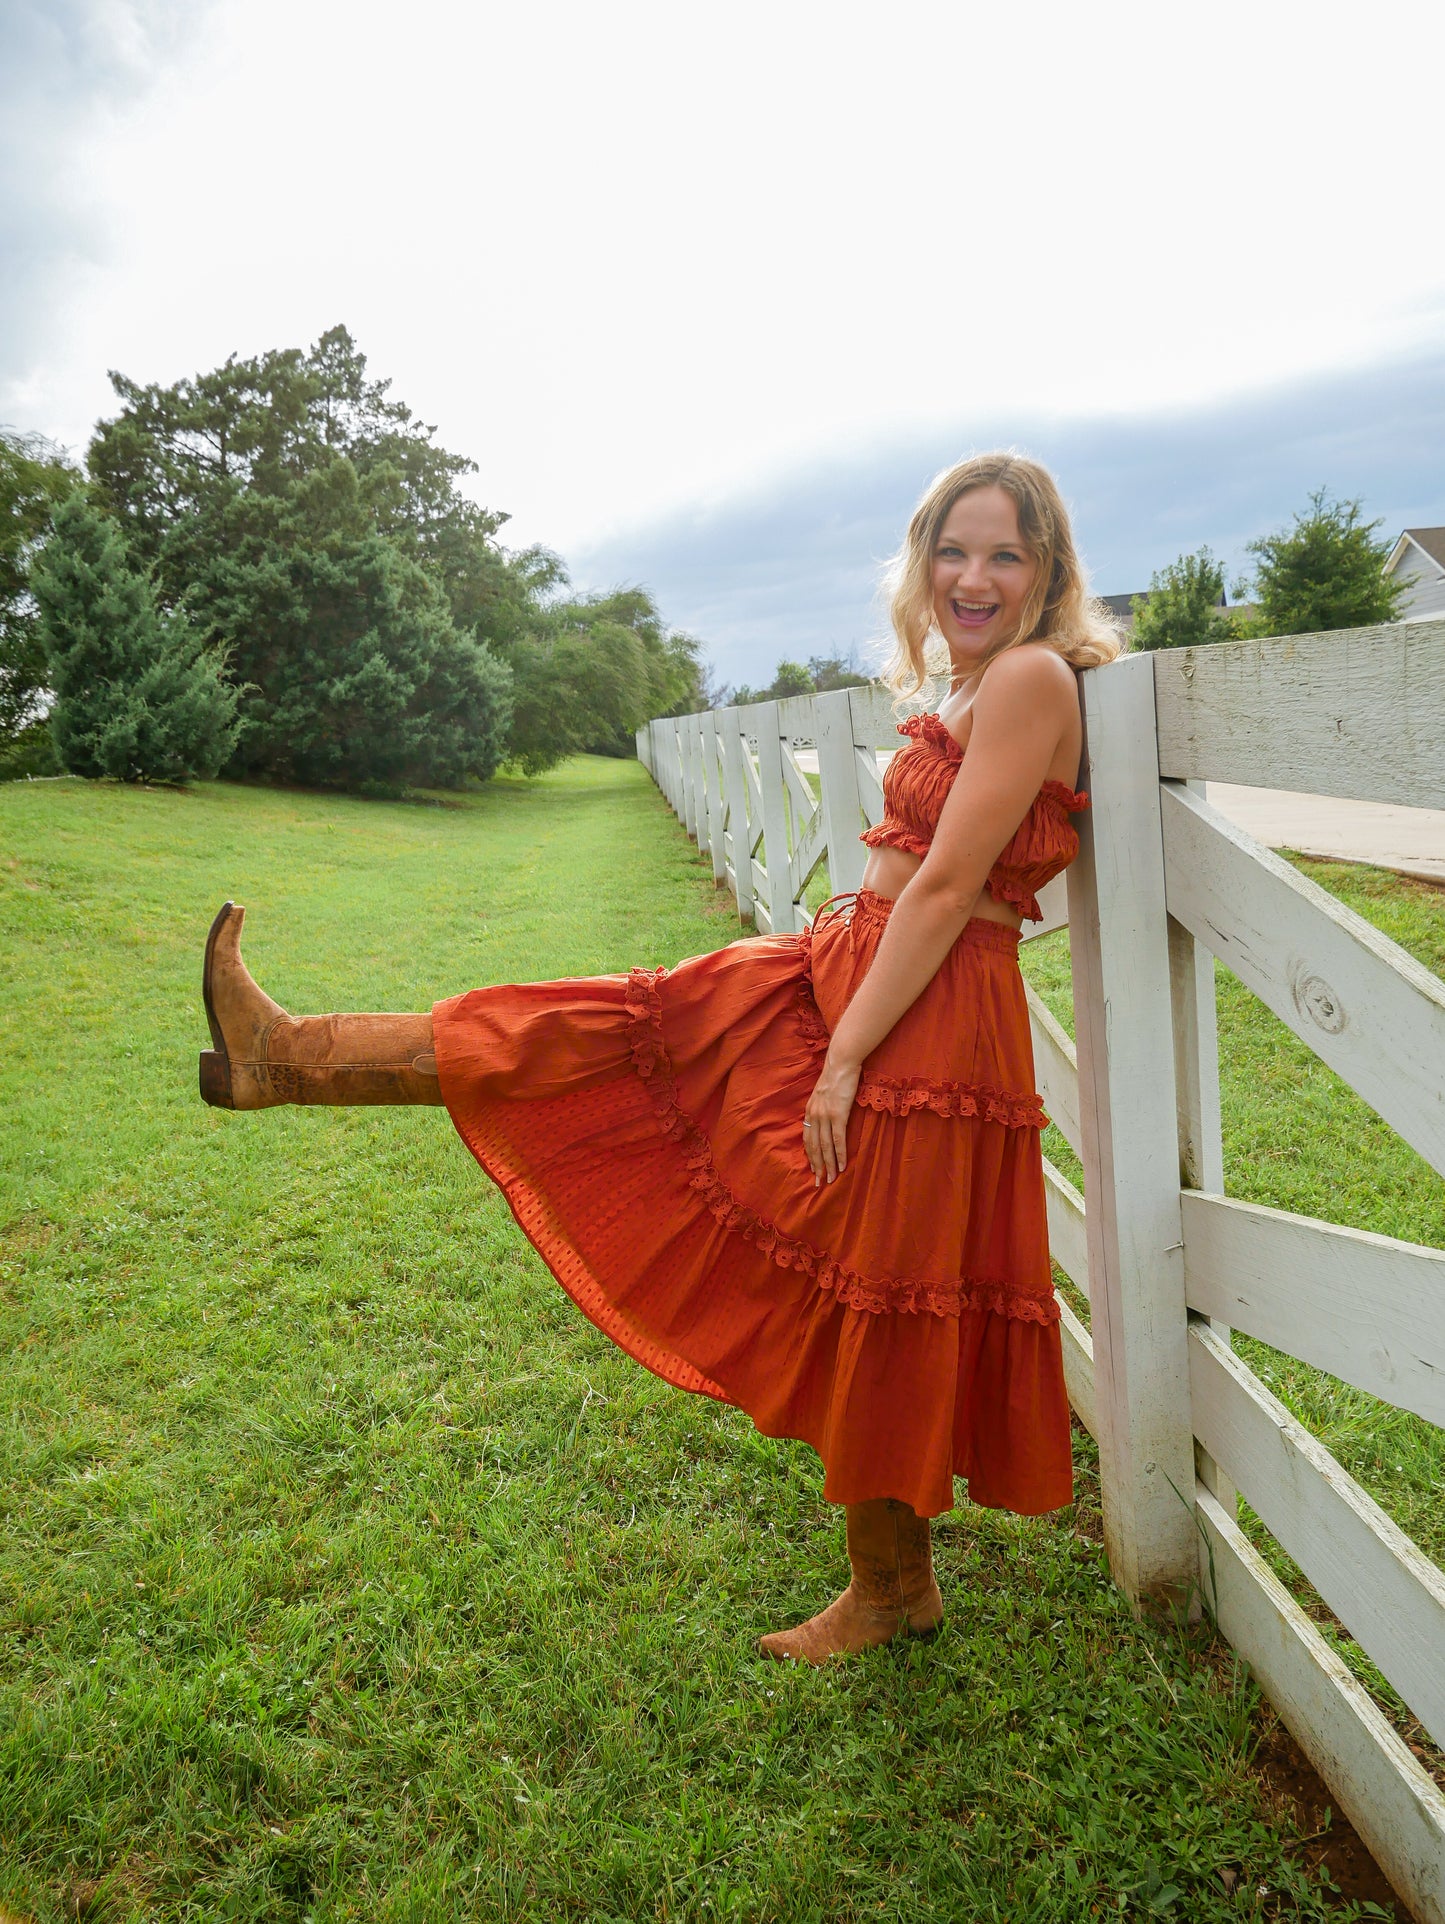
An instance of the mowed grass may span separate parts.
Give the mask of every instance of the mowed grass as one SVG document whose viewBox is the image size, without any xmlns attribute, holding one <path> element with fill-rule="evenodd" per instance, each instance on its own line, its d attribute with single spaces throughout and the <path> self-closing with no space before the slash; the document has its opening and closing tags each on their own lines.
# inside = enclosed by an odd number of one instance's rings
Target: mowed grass
<svg viewBox="0 0 1445 1924">
<path fill-rule="evenodd" d="M 1225 1186 L 1231 1197 L 1445 1249 L 1445 1181 L 1220 963 L 1216 969 Z M 1238 1332 L 1233 1345 L 1269 1387 L 1436 1562 L 1445 1565 L 1445 1431 Z M 1438 975 L 1445 975 L 1445 890 L 1364 866 L 1293 857 L 1300 870 L 1369 921 Z M 1285 1581 L 1316 1615 L 1327 1635 L 1443 1783 L 1445 1763 L 1363 1651 L 1340 1629 L 1317 1595 L 1246 1504 L 1240 1507 L 1245 1530 Z M 1074 1029 L 1066 930 L 1023 948 L 1024 970 L 1069 1033 Z M 1057 1130 L 1047 1132 L 1045 1151 L 1078 1184 L 1082 1173 Z M 1087 1318 L 1087 1304 L 1070 1291 L 1070 1298 Z"/>
<path fill-rule="evenodd" d="M 416 1007 L 468 985 L 670 962 L 735 937 L 730 907 L 638 766 L 583 759 L 534 784 L 501 779 L 456 808 L 393 805 L 221 786 L 180 794 L 68 782 L 0 787 L 0 1345 L 0 1652 L 0 1902 L 25 1917 L 301 1920 L 992 1920 L 1341 1918 L 1381 1914 L 1335 1897 L 1250 1760 L 1266 1719 L 1243 1672 L 1206 1632 L 1135 1624 L 1101 1563 L 1094 1457 L 1080 1436 L 1076 1509 L 1032 1521 L 960 1506 L 936 1532 L 949 1623 L 932 1646 L 896 1645 L 823 1672 L 767 1664 L 753 1637 L 818 1608 L 844 1579 L 840 1523 L 805 1447 L 761 1440 L 741 1415 L 668 1389 L 609 1346 L 558 1290 L 438 1110 L 212 1112 L 195 1097 L 201 940 L 222 898 L 248 904 L 247 956 L 266 987 L 291 1008 Z M 1292 1133 L 1320 1205 L 1356 1173 L 1317 1107 Z M 1387 1228 L 1426 1228 L 1417 1182 L 1405 1180 Z M 1231 1124 L 1231 1169 L 1253 1151 Z"/>
</svg>

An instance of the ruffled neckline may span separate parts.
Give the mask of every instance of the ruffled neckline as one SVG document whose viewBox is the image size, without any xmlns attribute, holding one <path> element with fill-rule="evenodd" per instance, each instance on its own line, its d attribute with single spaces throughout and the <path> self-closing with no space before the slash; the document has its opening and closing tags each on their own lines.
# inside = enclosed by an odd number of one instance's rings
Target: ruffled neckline
<svg viewBox="0 0 1445 1924">
<path fill-rule="evenodd" d="M 898 725 L 898 732 L 916 741 L 922 739 L 949 759 L 961 763 L 966 753 L 936 711 L 928 711 L 907 718 Z M 1041 786 L 1038 798 L 1055 802 L 1067 813 L 1081 812 L 1088 804 L 1087 791 L 1074 791 L 1067 783 L 1048 777 Z"/>
</svg>

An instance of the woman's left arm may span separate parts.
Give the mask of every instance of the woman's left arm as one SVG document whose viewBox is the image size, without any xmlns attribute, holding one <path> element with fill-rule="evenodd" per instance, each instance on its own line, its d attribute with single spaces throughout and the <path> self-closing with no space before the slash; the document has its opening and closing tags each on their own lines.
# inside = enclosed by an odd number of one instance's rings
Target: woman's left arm
<svg viewBox="0 0 1445 1924">
<path fill-rule="evenodd" d="M 833 1180 L 846 1166 L 846 1131 L 863 1063 L 932 980 L 973 912 L 994 862 L 1017 830 L 1039 792 L 1061 740 L 1077 714 L 1077 691 L 1071 669 L 1049 648 L 1030 646 L 1008 651 L 987 668 L 976 696 L 968 748 L 944 807 L 929 852 L 896 901 L 872 965 L 834 1031 L 821 1074 L 807 1105 L 804 1140 L 816 1185 Z"/>
</svg>

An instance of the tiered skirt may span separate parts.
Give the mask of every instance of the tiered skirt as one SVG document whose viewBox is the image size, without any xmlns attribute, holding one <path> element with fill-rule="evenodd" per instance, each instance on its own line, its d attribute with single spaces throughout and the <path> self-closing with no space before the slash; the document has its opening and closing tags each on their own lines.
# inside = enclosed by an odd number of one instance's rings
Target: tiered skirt
<svg viewBox="0 0 1445 1924">
<path fill-rule="evenodd" d="M 986 919 L 969 922 L 930 985 L 866 1063 L 849 1127 L 847 1168 L 834 1184 L 815 1189 L 802 1144 L 801 1119 L 835 1023 L 872 962 L 892 904 L 865 890 L 823 913 L 807 935 L 751 938 L 667 970 L 479 989 L 438 1004 L 433 1012 L 441 1090 L 456 1127 L 563 1288 L 600 1330 L 669 1383 L 739 1406 L 765 1435 L 804 1439 L 821 1457 L 830 1501 L 901 1497 L 923 1516 L 950 1509 L 959 1475 L 976 1503 L 1034 1515 L 1068 1503 L 1072 1494 L 1068 1408 L 1046 1230 L 1038 1100 L 1016 932 Z"/>
</svg>

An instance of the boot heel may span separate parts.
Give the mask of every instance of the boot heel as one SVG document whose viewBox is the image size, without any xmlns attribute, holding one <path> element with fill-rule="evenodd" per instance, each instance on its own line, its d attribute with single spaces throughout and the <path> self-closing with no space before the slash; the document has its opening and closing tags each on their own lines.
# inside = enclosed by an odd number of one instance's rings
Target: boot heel
<svg viewBox="0 0 1445 1924">
<path fill-rule="evenodd" d="M 201 1097 L 207 1104 L 229 1110 L 235 1107 L 232 1091 L 229 1060 L 225 1054 L 215 1050 L 202 1051 L 199 1057 L 199 1086 Z"/>
</svg>

